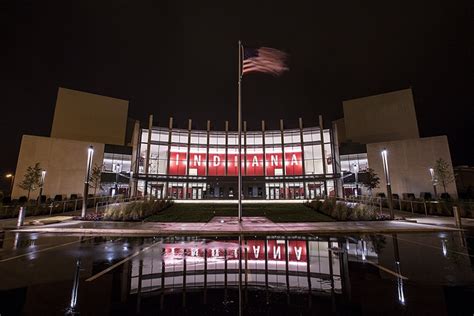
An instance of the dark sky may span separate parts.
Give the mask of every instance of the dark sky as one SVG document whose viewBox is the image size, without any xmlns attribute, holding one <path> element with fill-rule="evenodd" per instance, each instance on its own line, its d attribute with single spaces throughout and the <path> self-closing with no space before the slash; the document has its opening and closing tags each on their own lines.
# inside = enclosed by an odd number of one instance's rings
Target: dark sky
<svg viewBox="0 0 474 316">
<path fill-rule="evenodd" d="M 204 128 L 207 119 L 213 120 L 215 129 L 223 128 L 225 118 L 235 124 L 237 53 L 237 42 L 240 38 L 247 46 L 268 46 L 284 50 L 290 54 L 290 72 L 279 78 L 257 74 L 246 77 L 243 88 L 243 114 L 251 129 L 258 128 L 260 120 L 265 119 L 269 128 L 277 128 L 279 118 L 285 118 L 289 126 L 296 125 L 298 117 L 302 116 L 307 125 L 316 125 L 317 114 L 322 114 L 327 121 L 342 117 L 342 100 L 412 87 L 414 95 L 421 136 L 448 135 L 454 164 L 474 164 L 473 138 L 474 38 L 474 11 L 472 1 L 424 1 L 410 0 L 388 1 L 373 0 L 361 1 L 185 1 L 143 0 L 21 1 L 4 1 L 0 4 L 1 42 L 0 78 L 2 154 L 0 158 L 0 172 L 14 171 L 22 134 L 49 136 L 58 86 L 131 100 L 129 115 L 143 121 L 150 112 L 155 115 L 156 124 L 165 125 L 169 116 L 174 116 L 178 126 L 185 126 L 186 119 L 193 118 L 196 128 Z"/>
</svg>

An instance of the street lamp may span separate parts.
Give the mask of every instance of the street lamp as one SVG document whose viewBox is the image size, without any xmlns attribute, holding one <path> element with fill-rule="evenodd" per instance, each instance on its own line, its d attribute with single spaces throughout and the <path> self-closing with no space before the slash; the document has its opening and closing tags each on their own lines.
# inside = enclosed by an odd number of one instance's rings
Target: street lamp
<svg viewBox="0 0 474 316">
<path fill-rule="evenodd" d="M 429 170 L 430 174 L 433 187 L 434 193 L 435 198 L 437 198 L 437 182 L 435 177 L 434 170 L 433 168 L 429 168 Z"/>
<path fill-rule="evenodd" d="M 344 187 L 344 172 L 342 171 L 340 172 L 341 178 L 341 182 L 342 194 L 342 198 L 345 198 Z"/>
<path fill-rule="evenodd" d="M 89 183 L 92 164 L 92 162 L 94 151 L 92 144 L 88 149 L 87 157 L 86 174 L 84 185 L 83 200 L 81 217 L 84 218 L 86 214 L 87 204 L 87 200 L 89 187 Z"/>
<path fill-rule="evenodd" d="M 355 191 L 355 196 L 357 199 L 358 195 L 358 166 L 355 162 L 353 166 L 354 167 L 355 181 L 356 190 Z"/>
<path fill-rule="evenodd" d="M 134 196 L 134 186 L 133 173 L 134 175 L 133 171 L 130 171 L 129 188 L 129 196 L 130 198 Z"/>
<path fill-rule="evenodd" d="M 390 217 L 393 221 L 394 218 L 393 207 L 392 193 L 391 188 L 390 176 L 388 164 L 388 159 L 387 157 L 388 153 L 386 149 L 383 149 L 381 152 L 383 164 L 383 166 L 386 182 L 387 191 L 388 205 L 390 213 Z"/>
<path fill-rule="evenodd" d="M 40 192 L 39 190 L 38 205 L 42 204 L 41 203 L 41 200 L 42 196 L 44 183 L 46 174 L 46 170 L 42 170 L 41 173 Z"/>
<path fill-rule="evenodd" d="M 116 164 L 115 167 L 116 177 L 113 191 L 112 192 L 112 196 L 116 196 L 114 195 L 118 194 L 118 187 L 119 175 L 121 171 L 121 166 L 120 164 Z"/>
<path fill-rule="evenodd" d="M 6 174 L 6 176 L 4 177 L 9 178 L 11 179 L 10 190 L 10 198 L 12 195 L 13 191 L 13 187 L 15 175 L 13 174 Z"/>
</svg>

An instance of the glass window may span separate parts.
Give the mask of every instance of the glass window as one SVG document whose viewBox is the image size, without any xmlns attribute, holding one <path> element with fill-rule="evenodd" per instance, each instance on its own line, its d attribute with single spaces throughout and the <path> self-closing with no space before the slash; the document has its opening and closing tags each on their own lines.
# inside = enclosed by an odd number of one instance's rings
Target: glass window
<svg viewBox="0 0 474 316">
<path fill-rule="evenodd" d="M 205 132 L 192 132 L 191 135 L 191 144 L 195 144 L 206 145 L 207 143 L 207 133 Z"/>
<path fill-rule="evenodd" d="M 173 131 L 172 134 L 172 143 L 176 143 L 187 144 L 188 142 L 188 132 L 186 131 Z"/>
<path fill-rule="evenodd" d="M 281 132 L 266 132 L 265 135 L 265 144 L 267 145 L 277 144 L 281 144 Z"/>
<path fill-rule="evenodd" d="M 148 130 L 142 129 L 141 141 L 144 142 L 148 142 Z"/>
<path fill-rule="evenodd" d="M 216 133 L 211 132 L 210 135 L 209 143 L 212 145 L 217 145 L 217 144 L 221 145 L 225 145 L 225 134 L 221 133 Z"/>
<path fill-rule="evenodd" d="M 238 145 L 238 140 L 237 133 L 229 133 L 228 136 L 228 144 L 231 145 Z"/>
<path fill-rule="evenodd" d="M 157 142 L 168 142 L 169 133 L 168 131 L 154 130 L 153 129 L 151 140 Z M 142 140 L 143 142 L 143 139 Z"/>
<path fill-rule="evenodd" d="M 168 146 L 166 145 L 158 145 L 152 144 L 150 147 L 150 160 L 149 173 L 152 174 L 166 174 L 167 161 L 168 155 Z"/>
<path fill-rule="evenodd" d="M 319 142 L 320 140 L 320 133 L 319 129 L 314 129 L 316 130 L 304 130 L 303 133 L 303 142 L 307 143 L 310 142 Z"/>
<path fill-rule="evenodd" d="M 250 132 L 248 133 L 247 134 L 247 145 L 256 145 L 261 144 L 263 143 L 262 134 L 263 133 L 257 132 Z"/>
<path fill-rule="evenodd" d="M 324 130 L 323 134 L 324 140 L 325 143 L 329 143 L 331 142 L 330 131 L 328 130 Z"/>
<path fill-rule="evenodd" d="M 105 172 L 112 172 L 129 173 L 131 170 L 131 155 L 111 153 L 104 153 L 103 163 L 102 170 Z"/>
<path fill-rule="evenodd" d="M 301 139 L 300 132 L 299 130 L 295 130 L 291 131 L 284 131 L 284 143 L 286 144 L 299 143 Z"/>
</svg>

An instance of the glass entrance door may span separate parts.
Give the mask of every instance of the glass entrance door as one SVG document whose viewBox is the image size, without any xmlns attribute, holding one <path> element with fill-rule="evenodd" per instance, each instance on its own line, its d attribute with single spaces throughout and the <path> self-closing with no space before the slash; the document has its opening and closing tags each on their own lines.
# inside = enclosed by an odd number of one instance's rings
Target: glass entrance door
<svg viewBox="0 0 474 316">
<path fill-rule="evenodd" d="M 183 199 L 184 197 L 184 188 L 182 187 L 173 186 L 171 192 L 172 197 L 176 199 Z"/>
<path fill-rule="evenodd" d="M 276 187 L 270 187 L 269 190 L 269 199 L 273 200 L 275 199 L 279 199 L 280 197 L 280 188 Z"/>
<path fill-rule="evenodd" d="M 200 187 L 193 187 L 192 190 L 192 199 L 202 199 L 203 191 L 204 190 Z"/>
</svg>

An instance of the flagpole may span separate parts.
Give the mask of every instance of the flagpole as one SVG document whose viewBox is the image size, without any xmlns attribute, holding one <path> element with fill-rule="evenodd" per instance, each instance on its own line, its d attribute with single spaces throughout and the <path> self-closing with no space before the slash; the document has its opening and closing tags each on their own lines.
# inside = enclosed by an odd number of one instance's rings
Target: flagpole
<svg viewBox="0 0 474 316">
<path fill-rule="evenodd" d="M 242 181 L 241 166 L 242 168 L 241 159 L 241 125 L 242 127 L 241 120 L 241 90 L 242 68 L 242 47 L 240 39 L 237 46 L 239 51 L 238 56 L 239 59 L 238 64 L 238 121 L 238 216 L 239 224 L 242 220 Z"/>
</svg>

